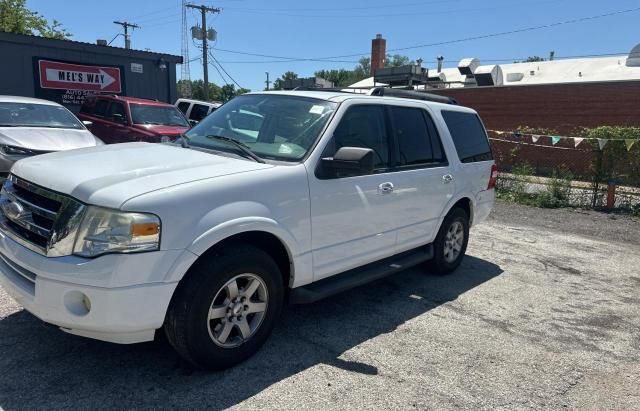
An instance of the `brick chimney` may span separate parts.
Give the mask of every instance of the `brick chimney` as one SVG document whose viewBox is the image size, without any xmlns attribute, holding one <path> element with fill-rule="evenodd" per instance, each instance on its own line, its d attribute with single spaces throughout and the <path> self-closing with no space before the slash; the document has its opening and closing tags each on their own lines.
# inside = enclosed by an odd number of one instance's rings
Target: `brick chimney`
<svg viewBox="0 0 640 411">
<path fill-rule="evenodd" d="M 371 63 L 371 76 L 375 76 L 375 71 L 384 68 L 385 64 L 386 52 L 386 40 L 382 38 L 382 34 L 377 34 L 375 39 L 372 40 Z"/>
</svg>

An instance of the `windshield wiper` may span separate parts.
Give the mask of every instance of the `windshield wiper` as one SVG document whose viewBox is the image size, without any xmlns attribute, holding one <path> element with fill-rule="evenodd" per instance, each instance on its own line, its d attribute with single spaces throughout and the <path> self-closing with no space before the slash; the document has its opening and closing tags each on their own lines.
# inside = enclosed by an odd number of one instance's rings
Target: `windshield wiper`
<svg viewBox="0 0 640 411">
<path fill-rule="evenodd" d="M 240 152 L 244 154 L 244 156 L 253 160 L 259 163 L 265 163 L 265 161 L 250 150 L 250 148 L 245 144 L 238 140 L 228 137 L 216 135 L 207 135 L 206 137 L 213 140 L 221 141 L 226 142 L 232 145 L 237 148 Z"/>
</svg>

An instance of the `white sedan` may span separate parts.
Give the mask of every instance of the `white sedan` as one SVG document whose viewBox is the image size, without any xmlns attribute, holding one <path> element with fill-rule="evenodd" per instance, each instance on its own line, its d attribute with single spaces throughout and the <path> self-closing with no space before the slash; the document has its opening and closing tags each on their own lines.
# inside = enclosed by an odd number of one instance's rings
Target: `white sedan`
<svg viewBox="0 0 640 411">
<path fill-rule="evenodd" d="M 0 180 L 4 180 L 12 166 L 15 162 L 23 158 L 45 153 L 100 145 L 104 143 L 92 134 L 68 109 L 54 102 L 33 98 L 13 96 L 0 96 Z"/>
</svg>

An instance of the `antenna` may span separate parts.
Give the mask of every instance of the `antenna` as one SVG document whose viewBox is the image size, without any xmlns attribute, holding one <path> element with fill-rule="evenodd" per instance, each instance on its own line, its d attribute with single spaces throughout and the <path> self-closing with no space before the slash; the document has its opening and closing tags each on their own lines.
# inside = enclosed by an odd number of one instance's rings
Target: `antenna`
<svg viewBox="0 0 640 411">
<path fill-rule="evenodd" d="M 183 62 L 181 68 L 181 76 L 180 91 L 182 97 L 191 97 L 192 95 L 190 76 L 189 40 L 189 30 L 187 24 L 187 0 L 182 0 L 182 35 L 181 54 L 183 58 Z"/>
</svg>

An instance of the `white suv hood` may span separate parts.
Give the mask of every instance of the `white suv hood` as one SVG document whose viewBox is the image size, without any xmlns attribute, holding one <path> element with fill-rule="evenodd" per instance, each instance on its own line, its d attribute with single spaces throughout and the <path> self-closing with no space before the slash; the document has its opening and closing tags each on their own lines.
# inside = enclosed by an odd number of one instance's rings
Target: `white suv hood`
<svg viewBox="0 0 640 411">
<path fill-rule="evenodd" d="M 171 145 L 140 143 L 126 143 L 53 153 L 32 157 L 17 162 L 12 169 L 13 174 L 30 182 L 63 194 L 67 194 L 85 203 L 114 208 L 118 208 L 129 199 L 153 191 L 177 185 L 205 179 L 269 168 L 274 166 L 246 160 L 224 157 Z"/>
</svg>

